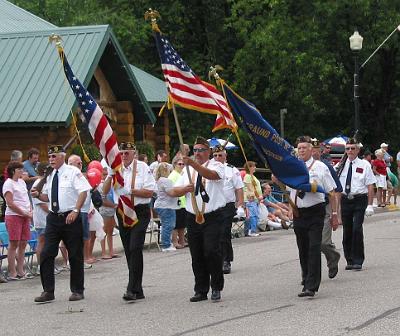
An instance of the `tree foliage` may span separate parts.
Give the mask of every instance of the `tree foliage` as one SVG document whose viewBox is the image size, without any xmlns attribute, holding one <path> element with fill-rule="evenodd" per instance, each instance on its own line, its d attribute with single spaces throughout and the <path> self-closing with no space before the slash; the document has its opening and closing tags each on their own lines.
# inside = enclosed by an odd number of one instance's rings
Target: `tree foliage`
<svg viewBox="0 0 400 336">
<path fill-rule="evenodd" d="M 15 0 L 14 3 L 59 26 L 102 24 L 110 24 L 130 62 L 161 78 L 161 70 L 149 23 L 144 21 L 143 14 L 151 6 L 159 11 L 162 17 L 158 24 L 179 53 L 197 74 L 206 79 L 210 64 L 220 64 L 226 69 L 220 74 L 239 94 L 255 104 L 270 123 L 279 129 L 279 110 L 287 107 L 288 113 L 285 122 L 285 133 L 289 141 L 304 133 L 323 139 L 342 133 L 350 136 L 354 130 L 353 77 L 354 66 L 348 39 L 356 27 L 364 38 L 363 50 L 359 54 L 360 60 L 365 60 L 400 22 L 400 2 L 389 0 L 333 0 L 186 0 L 155 1 L 140 0 Z M 400 146 L 400 135 L 397 129 L 400 123 L 399 66 L 399 33 L 396 33 L 366 65 L 361 72 L 361 129 L 364 143 L 368 143 L 373 148 L 383 141 L 389 142 L 393 148 Z M 186 142 L 192 141 L 200 128 L 203 135 L 210 136 L 214 117 L 189 111 L 179 111 Z M 227 132 L 217 133 L 218 138 L 226 136 Z M 175 129 L 170 136 L 175 139 Z M 250 144 L 244 136 L 244 143 Z"/>
</svg>

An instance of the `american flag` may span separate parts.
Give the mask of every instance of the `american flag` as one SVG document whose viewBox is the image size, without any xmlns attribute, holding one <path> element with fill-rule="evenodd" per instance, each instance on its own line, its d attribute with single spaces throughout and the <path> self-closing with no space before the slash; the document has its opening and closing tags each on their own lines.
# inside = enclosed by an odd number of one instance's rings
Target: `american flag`
<svg viewBox="0 0 400 336">
<path fill-rule="evenodd" d="M 64 72 L 78 103 L 88 125 L 89 131 L 93 139 L 101 154 L 105 159 L 108 165 L 112 168 L 115 173 L 114 178 L 114 187 L 123 187 L 124 181 L 120 171 L 122 164 L 122 159 L 118 147 L 116 137 L 106 117 L 99 106 L 91 95 L 74 74 L 69 64 L 62 48 L 58 47 L 59 55 L 63 65 Z M 136 213 L 133 208 L 130 198 L 126 196 L 120 196 L 119 201 L 118 208 L 123 217 L 125 226 L 132 226 L 137 223 Z"/>
<path fill-rule="evenodd" d="M 172 102 L 185 108 L 211 114 L 217 114 L 218 125 L 213 126 L 218 126 L 218 129 L 229 127 L 230 128 L 237 127 L 226 101 L 217 89 L 212 85 L 201 80 L 184 61 L 178 54 L 167 39 L 158 32 L 155 32 L 156 43 L 161 61 L 162 68 L 170 98 Z M 225 122 L 226 126 L 222 126 Z"/>
</svg>

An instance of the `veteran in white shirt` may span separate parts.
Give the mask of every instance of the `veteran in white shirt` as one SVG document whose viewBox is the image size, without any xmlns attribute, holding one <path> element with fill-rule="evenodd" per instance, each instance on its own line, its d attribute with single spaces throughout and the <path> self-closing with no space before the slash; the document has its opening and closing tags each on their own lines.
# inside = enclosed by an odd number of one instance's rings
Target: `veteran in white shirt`
<svg viewBox="0 0 400 336">
<path fill-rule="evenodd" d="M 360 147 L 358 142 L 351 137 L 346 144 L 345 149 L 347 156 L 341 175 L 339 176 L 343 191 L 341 199 L 341 214 L 343 225 L 343 245 L 344 255 L 347 261 L 346 270 L 362 270 L 362 266 L 365 258 L 364 251 L 363 225 L 364 219 L 364 215 L 372 215 L 374 211 L 372 206 L 374 194 L 374 183 L 376 183 L 376 178 L 368 161 L 358 158 Z"/>
<path fill-rule="evenodd" d="M 325 214 L 325 194 L 316 192 L 307 192 L 291 190 L 291 198 L 294 202 L 297 208 L 293 209 L 293 223 L 299 254 L 300 263 L 302 272 L 302 282 L 304 286 L 301 293 L 298 294 L 299 297 L 312 297 L 319 289 L 321 278 L 321 243 Z M 329 201 L 332 211 L 332 225 L 338 225 L 337 208 L 337 204 L 336 199 L 333 194 L 336 184 L 331 175 L 328 168 L 325 164 L 318 160 L 313 159 L 312 154 L 312 145 L 310 136 L 302 136 L 297 139 L 297 147 L 299 159 L 304 162 L 308 170 L 310 179 L 310 183 L 315 183 L 322 187 L 325 192 L 329 194 Z"/>
<path fill-rule="evenodd" d="M 196 302 L 208 299 L 207 295 L 211 287 L 212 290 L 211 301 L 220 301 L 224 280 L 222 269 L 222 256 L 220 243 L 222 231 L 222 227 L 223 209 L 226 204 L 226 199 L 224 195 L 224 177 L 225 171 L 223 163 L 213 160 L 209 160 L 211 151 L 207 140 L 201 137 L 197 137 L 193 148 L 194 156 L 194 160 L 186 156 L 182 157 L 188 168 L 176 183 L 176 188 L 182 188 L 190 185 L 194 193 L 186 192 L 187 227 L 188 239 L 192 260 L 192 267 L 195 279 L 194 296 L 190 298 L 190 302 Z"/>
</svg>

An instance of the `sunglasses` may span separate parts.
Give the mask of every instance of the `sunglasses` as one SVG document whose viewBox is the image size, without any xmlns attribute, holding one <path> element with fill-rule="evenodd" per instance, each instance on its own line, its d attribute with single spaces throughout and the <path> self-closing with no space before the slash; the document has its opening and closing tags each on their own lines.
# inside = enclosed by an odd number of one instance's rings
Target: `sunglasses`
<svg viewBox="0 0 400 336">
<path fill-rule="evenodd" d="M 208 151 L 210 149 L 206 148 L 194 148 L 193 151 L 194 153 L 199 152 L 199 153 Z"/>
<path fill-rule="evenodd" d="M 182 163 L 177 163 L 178 166 L 184 166 L 186 164 Z"/>
<path fill-rule="evenodd" d="M 222 157 L 225 155 L 221 154 L 213 154 L 213 157 Z"/>
<path fill-rule="evenodd" d="M 129 154 L 128 150 L 127 152 L 121 152 L 121 155 L 129 155 Z"/>
<path fill-rule="evenodd" d="M 344 149 L 349 150 L 356 150 L 356 147 L 347 147 Z"/>
</svg>

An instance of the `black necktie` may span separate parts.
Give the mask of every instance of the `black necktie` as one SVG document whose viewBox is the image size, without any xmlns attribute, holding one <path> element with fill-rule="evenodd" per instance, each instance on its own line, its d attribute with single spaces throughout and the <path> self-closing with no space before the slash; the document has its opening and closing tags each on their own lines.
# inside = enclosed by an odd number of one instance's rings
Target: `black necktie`
<svg viewBox="0 0 400 336">
<path fill-rule="evenodd" d="M 198 172 L 198 175 L 196 181 L 195 190 L 195 194 L 196 196 L 199 192 L 200 190 L 201 199 L 202 197 L 203 202 L 208 203 L 209 201 L 209 197 L 206 191 L 205 190 L 204 186 L 202 182 L 202 177 Z"/>
<path fill-rule="evenodd" d="M 352 170 L 352 162 L 349 163 L 349 168 L 347 174 L 345 186 L 345 193 L 348 194 L 350 193 L 351 189 Z"/>
<path fill-rule="evenodd" d="M 56 170 L 52 181 L 51 198 L 51 202 L 52 202 L 51 206 L 52 212 L 57 213 L 58 213 L 59 209 L 58 194 L 58 170 Z"/>
</svg>

